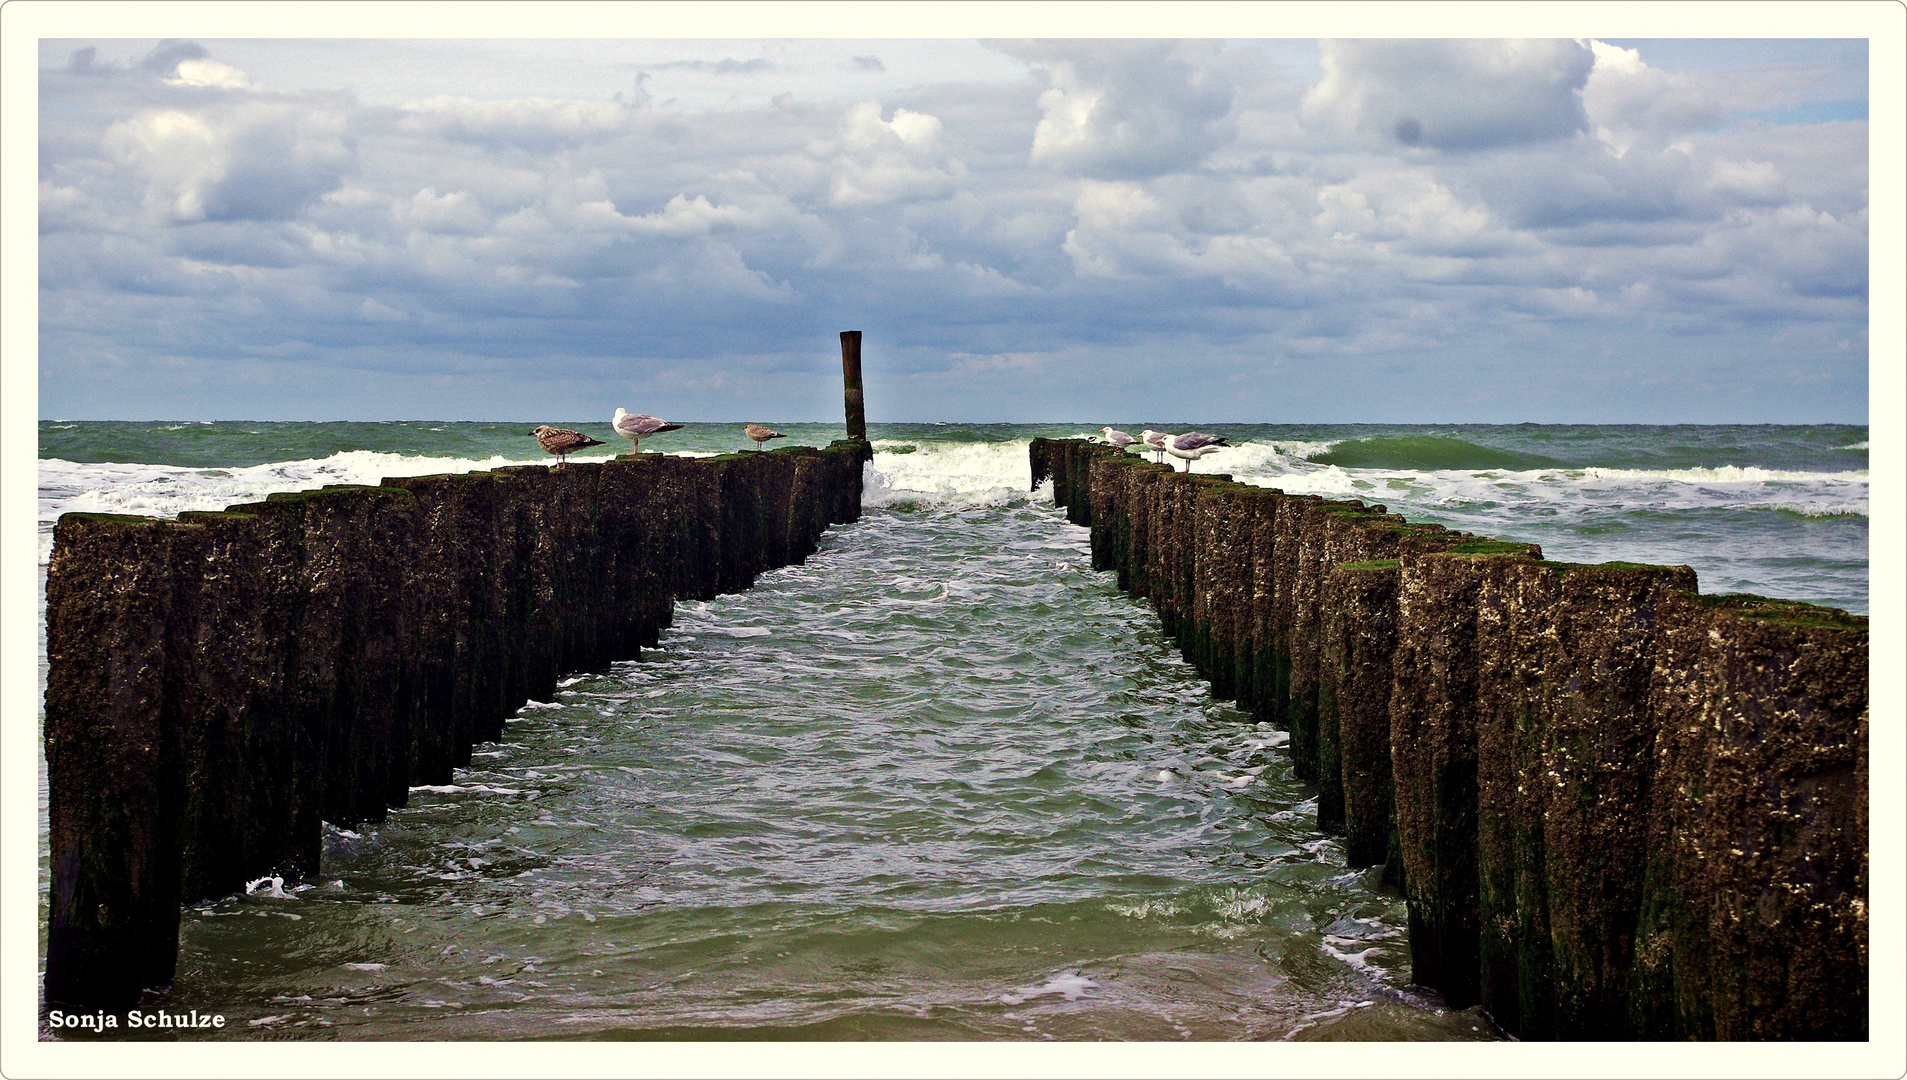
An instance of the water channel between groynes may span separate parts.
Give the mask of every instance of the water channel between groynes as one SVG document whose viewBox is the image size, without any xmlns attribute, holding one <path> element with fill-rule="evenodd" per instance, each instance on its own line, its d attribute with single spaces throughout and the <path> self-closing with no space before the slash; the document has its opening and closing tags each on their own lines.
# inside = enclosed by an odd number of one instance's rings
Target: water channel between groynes
<svg viewBox="0 0 1907 1080">
<path fill-rule="evenodd" d="M 860 522 L 831 530 L 807 564 L 764 574 L 749 592 L 679 606 L 659 650 L 566 683 L 553 702 L 531 704 L 446 787 L 413 789 L 411 805 L 371 828 L 328 833 L 322 879 L 187 907 L 168 1009 L 224 1012 L 223 1038 L 467 1039 L 506 1038 L 1131 1039 L 1494 1038 L 1489 1022 L 1410 987 L 1403 901 L 1318 832 L 1308 790 L 1290 776 L 1283 735 L 1216 700 L 1165 639 L 1151 610 L 1090 569 L 1087 534 L 1042 500 L 1029 505 L 873 507 Z"/>
</svg>

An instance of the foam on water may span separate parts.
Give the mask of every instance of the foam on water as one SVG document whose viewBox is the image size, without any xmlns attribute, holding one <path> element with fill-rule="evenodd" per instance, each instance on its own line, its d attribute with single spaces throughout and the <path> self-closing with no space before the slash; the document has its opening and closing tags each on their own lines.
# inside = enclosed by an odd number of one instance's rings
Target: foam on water
<svg viewBox="0 0 1907 1080">
<path fill-rule="evenodd" d="M 863 507 L 882 507 L 902 505 L 1001 506 L 1026 502 L 1030 494 L 1031 468 L 1028 450 L 1031 440 L 1017 439 L 998 442 L 957 442 L 874 439 L 875 457 L 863 467 Z"/>
<path fill-rule="evenodd" d="M 1723 467 L 1656 470 L 1618 469 L 1589 467 L 1581 471 L 1582 476 L 1596 480 L 1653 482 L 1666 480 L 1697 484 L 1765 484 L 1769 483 L 1848 484 L 1865 488 L 1868 483 L 1868 471 L 1862 470 L 1829 473 L 1749 467 L 1721 466 Z"/>
<path fill-rule="evenodd" d="M 1065 971 L 1057 974 L 1040 986 L 1018 988 L 1000 997 L 1002 1004 L 1017 1005 L 1031 999 L 1049 995 L 1058 995 L 1069 1001 L 1076 1001 L 1087 996 L 1101 985 L 1092 979 L 1071 971 Z"/>
<path fill-rule="evenodd" d="M 416 456 L 363 450 L 337 453 L 323 459 L 287 461 L 235 468 L 198 468 L 136 463 L 77 463 L 54 458 L 39 461 L 39 559 L 43 566 L 51 555 L 52 527 L 62 513 L 73 512 L 121 514 L 171 518 L 185 511 L 216 511 L 233 504 L 260 500 L 272 493 L 303 490 L 338 484 L 378 484 L 383 477 L 469 472 L 534 462 L 497 456 L 481 460 Z"/>
<path fill-rule="evenodd" d="M 1794 450 L 1791 435 L 1765 451 L 1774 464 L 1688 464 L 1661 468 L 1558 464 L 1527 468 L 1356 467 L 1316 460 L 1342 442 L 1252 438 L 1210 455 L 1192 467 L 1197 474 L 1229 474 L 1237 482 L 1334 499 L 1360 499 L 1411 519 L 1504 539 L 1537 542 L 1552 559 L 1589 563 L 1615 561 L 1693 566 L 1705 592 L 1746 591 L 1866 611 L 1866 536 L 1870 483 L 1867 470 L 1792 468 L 1833 460 Z M 1681 443 L 1748 441 L 1741 432 L 1677 432 L 1674 439 L 1642 435 L 1632 444 L 1610 450 L 1611 432 L 1596 431 L 1604 445 L 1596 453 L 1670 459 L 1749 452 L 1736 447 L 1691 449 Z M 1558 447 L 1527 435 L 1523 444 L 1556 453 Z M 1847 448 L 1833 443 L 1819 449 L 1836 453 Z"/>
<path fill-rule="evenodd" d="M 1869 480 L 1867 470 L 1820 472 L 1730 466 L 1658 470 L 1587 467 L 1578 469 L 1478 470 L 1353 469 L 1313 463 L 1279 445 L 1249 443 L 1211 455 L 1196 471 L 1230 473 L 1236 481 L 1301 494 L 1360 499 L 1411 516 L 1428 512 L 1435 521 L 1439 509 L 1466 510 L 1483 515 L 1465 525 L 1509 531 L 1553 515 L 1599 515 L 1636 510 L 1770 509 L 1811 516 L 1867 515 Z"/>
<path fill-rule="evenodd" d="M 72 512 L 119 514 L 170 518 L 187 511 L 216 511 L 234 504 L 261 500 L 274 493 L 310 490 L 330 485 L 378 485 L 383 478 L 487 471 L 506 466 L 550 464 L 547 454 L 534 458 L 497 455 L 481 458 L 424 456 L 368 450 L 338 452 L 325 458 L 282 461 L 249 466 L 220 468 L 134 463 L 83 463 L 48 457 L 39 461 L 39 563 L 44 566 L 51 556 L 52 527 L 61 514 Z M 571 454 L 570 461 L 610 461 L 613 453 Z M 679 451 L 671 456 L 709 457 L 713 452 Z"/>
</svg>

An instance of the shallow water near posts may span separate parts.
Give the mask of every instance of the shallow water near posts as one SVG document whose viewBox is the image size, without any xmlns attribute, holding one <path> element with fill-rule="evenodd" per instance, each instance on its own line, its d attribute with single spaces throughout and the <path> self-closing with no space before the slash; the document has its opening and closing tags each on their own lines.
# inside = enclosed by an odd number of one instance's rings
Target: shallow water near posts
<svg viewBox="0 0 1907 1080">
<path fill-rule="evenodd" d="M 808 564 L 765 574 L 750 592 L 679 607 L 660 649 L 565 685 L 554 702 L 531 704 L 446 787 L 414 789 L 410 806 L 377 826 L 328 836 L 323 879 L 187 909 L 178 974 L 163 1007 L 226 1013 L 225 1038 L 1098 1039 L 1493 1038 L 1488 1023 L 1410 987 L 1403 903 L 1317 831 L 1307 789 L 1290 777 L 1283 737 L 1214 699 L 1159 631 L 1154 614 L 1090 570 L 1086 535 L 1047 506 L 871 508 L 860 523 L 832 530 Z"/>
</svg>

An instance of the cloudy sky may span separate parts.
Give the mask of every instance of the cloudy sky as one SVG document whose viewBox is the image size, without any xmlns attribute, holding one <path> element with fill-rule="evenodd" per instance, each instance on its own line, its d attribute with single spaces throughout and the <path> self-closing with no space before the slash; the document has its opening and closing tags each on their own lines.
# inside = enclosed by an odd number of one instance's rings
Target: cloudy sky
<svg viewBox="0 0 1907 1080">
<path fill-rule="evenodd" d="M 686 420 L 839 418 L 839 329 L 865 330 L 869 410 L 874 420 L 1866 422 L 1868 414 L 1868 44 L 1864 39 L 1738 40 L 240 40 L 201 37 L 39 41 L 39 415 L 50 418 L 595 419 L 616 405 Z"/>
</svg>

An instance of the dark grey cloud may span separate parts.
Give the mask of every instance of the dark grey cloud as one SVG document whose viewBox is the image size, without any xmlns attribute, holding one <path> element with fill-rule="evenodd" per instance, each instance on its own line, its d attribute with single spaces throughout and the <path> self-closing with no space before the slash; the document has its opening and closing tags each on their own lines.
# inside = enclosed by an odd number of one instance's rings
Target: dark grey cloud
<svg viewBox="0 0 1907 1080">
<path fill-rule="evenodd" d="M 208 54 L 204 47 L 195 42 L 169 39 L 156 46 L 141 62 L 140 67 L 166 77 L 173 74 L 183 60 L 204 59 Z"/>
<path fill-rule="evenodd" d="M 877 55 L 858 55 L 851 58 L 851 63 L 854 69 L 858 71 L 885 72 L 887 68 Z"/>
<path fill-rule="evenodd" d="M 1762 399 L 1760 419 L 1859 418 L 1866 409 L 1867 126 L 1862 122 L 1770 124 L 1749 114 L 1820 93 L 1818 83 L 1778 64 L 1682 71 L 1650 65 L 1647 52 L 1579 42 L 1326 42 L 1313 72 L 1293 50 L 1219 42 L 1001 43 L 1026 66 L 1024 79 L 922 85 L 879 101 L 805 100 L 696 111 L 633 100 L 441 94 L 398 105 L 364 105 L 342 92 L 286 92 L 191 42 L 168 42 L 126 67 L 57 55 L 40 75 L 41 402 L 50 415 L 151 415 L 156 402 L 232 416 L 589 414 L 605 393 L 635 388 L 662 413 L 714 419 L 764 407 L 831 416 L 829 348 L 838 329 L 867 330 L 871 370 L 888 380 L 877 416 L 1024 420 L 1151 403 L 1185 417 L 1391 419 L 1710 418 Z M 1756 359 L 1778 346 L 1785 365 L 1821 376 L 1798 390 Z M 1713 372 L 1726 370 L 1747 390 L 1716 395 Z M 1548 383 L 1527 377 L 1531 356 L 1546 358 Z M 1640 397 L 1630 368 L 1661 382 Z"/>
</svg>

